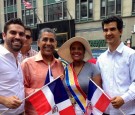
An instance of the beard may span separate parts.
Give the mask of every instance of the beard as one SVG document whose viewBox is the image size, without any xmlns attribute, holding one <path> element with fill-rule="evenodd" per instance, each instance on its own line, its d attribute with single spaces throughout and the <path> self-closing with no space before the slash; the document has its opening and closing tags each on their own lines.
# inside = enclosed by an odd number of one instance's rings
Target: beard
<svg viewBox="0 0 135 115">
<path fill-rule="evenodd" d="M 20 39 L 16 39 L 14 40 L 7 40 L 5 41 L 10 50 L 14 51 L 15 52 L 19 52 L 21 49 L 23 45 L 23 43 Z"/>
</svg>

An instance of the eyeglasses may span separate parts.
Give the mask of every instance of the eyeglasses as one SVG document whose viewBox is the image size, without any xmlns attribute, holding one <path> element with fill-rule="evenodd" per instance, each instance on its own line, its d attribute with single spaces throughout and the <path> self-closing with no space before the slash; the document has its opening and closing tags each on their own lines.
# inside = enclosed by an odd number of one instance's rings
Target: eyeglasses
<svg viewBox="0 0 135 115">
<path fill-rule="evenodd" d="M 32 37 L 30 35 L 26 35 L 26 39 L 30 39 Z"/>
</svg>

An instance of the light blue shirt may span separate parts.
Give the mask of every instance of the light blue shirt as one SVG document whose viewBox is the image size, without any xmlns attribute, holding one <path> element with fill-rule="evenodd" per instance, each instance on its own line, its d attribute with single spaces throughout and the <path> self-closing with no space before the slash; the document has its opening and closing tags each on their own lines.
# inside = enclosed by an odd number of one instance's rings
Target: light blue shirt
<svg viewBox="0 0 135 115">
<path fill-rule="evenodd" d="M 15 96 L 19 97 L 20 100 L 23 100 L 25 97 L 24 93 L 23 76 L 20 64 L 18 62 L 18 66 L 17 67 L 16 60 L 13 54 L 8 51 L 7 49 L 0 45 L 0 95 L 3 96 Z M 24 100 L 23 103 L 16 109 L 10 109 L 9 111 L 8 108 L 1 104 L 0 105 L 0 113 L 6 110 L 7 110 L 8 110 L 5 114 L 1 114 L 4 115 L 16 115 L 22 113 L 24 110 Z"/>
<path fill-rule="evenodd" d="M 135 114 L 135 50 L 132 49 L 124 45 L 123 42 L 121 42 L 117 49 L 113 52 L 110 52 L 109 49 L 101 55 L 98 59 L 97 64 L 101 72 L 101 76 L 103 81 L 103 88 L 106 93 L 111 97 L 113 98 L 115 96 L 121 96 L 123 99 L 125 103 L 120 109 L 127 115 L 131 114 Z M 106 113 L 113 115 L 122 115 L 122 112 L 118 109 L 114 109 L 111 104 L 107 110 Z"/>
</svg>

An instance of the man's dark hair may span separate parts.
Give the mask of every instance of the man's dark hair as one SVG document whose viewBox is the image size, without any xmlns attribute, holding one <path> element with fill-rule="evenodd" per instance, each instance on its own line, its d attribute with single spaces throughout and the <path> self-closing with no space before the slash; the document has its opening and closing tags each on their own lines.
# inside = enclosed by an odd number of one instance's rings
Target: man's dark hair
<svg viewBox="0 0 135 115">
<path fill-rule="evenodd" d="M 25 28 L 24 24 L 20 18 L 13 18 L 9 20 L 5 23 L 4 28 L 4 33 L 8 33 L 7 32 L 9 25 L 13 24 L 17 24 L 20 25 Z"/>
<path fill-rule="evenodd" d="M 30 32 L 32 36 L 32 30 L 29 26 L 25 26 L 25 30 L 27 31 L 31 31 Z"/>
<path fill-rule="evenodd" d="M 116 22 L 117 23 L 117 27 L 119 31 L 123 29 L 123 21 L 121 17 L 117 16 L 110 16 L 108 17 L 104 19 L 103 18 L 102 24 L 102 28 L 104 31 L 104 24 L 109 24 L 111 22 Z"/>
<path fill-rule="evenodd" d="M 56 34 L 54 30 L 50 28 L 44 28 L 39 31 L 38 40 L 40 39 L 43 32 L 48 32 L 54 34 L 56 40 Z"/>
</svg>

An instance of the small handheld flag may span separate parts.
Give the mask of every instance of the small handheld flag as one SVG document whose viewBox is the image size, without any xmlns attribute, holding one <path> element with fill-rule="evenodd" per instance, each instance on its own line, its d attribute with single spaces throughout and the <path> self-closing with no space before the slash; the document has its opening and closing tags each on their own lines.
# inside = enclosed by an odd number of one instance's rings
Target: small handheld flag
<svg viewBox="0 0 135 115">
<path fill-rule="evenodd" d="M 102 115 L 105 111 L 109 105 L 111 101 L 110 100 L 110 99 L 99 86 L 97 86 L 90 78 L 89 84 L 88 95 L 87 104 L 86 111 L 86 115 Z"/>
<path fill-rule="evenodd" d="M 61 115 L 75 115 L 75 112 L 72 105 L 67 93 L 61 80 L 60 78 L 61 77 L 57 78 L 53 81 L 49 83 L 40 90 L 38 91 L 28 98 L 31 103 L 35 109 L 37 111 L 38 115 L 50 115 L 54 114 Z"/>
</svg>

